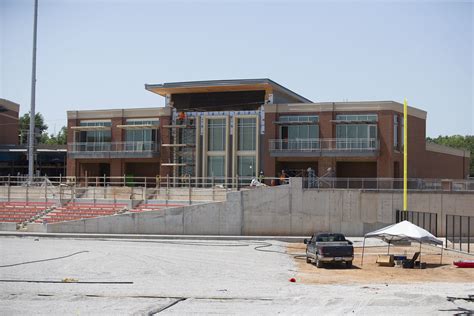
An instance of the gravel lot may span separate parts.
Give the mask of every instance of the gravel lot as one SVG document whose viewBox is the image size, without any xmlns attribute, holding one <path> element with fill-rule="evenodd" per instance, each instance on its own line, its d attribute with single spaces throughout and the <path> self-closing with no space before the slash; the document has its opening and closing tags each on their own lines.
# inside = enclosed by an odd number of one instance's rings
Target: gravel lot
<svg viewBox="0 0 474 316">
<path fill-rule="evenodd" d="M 474 281 L 469 275 L 464 282 L 423 282 L 397 283 L 393 279 L 389 282 L 346 282 L 337 282 L 326 284 L 313 284 L 304 280 L 298 267 L 299 261 L 285 252 L 301 253 L 294 245 L 273 241 L 268 243 L 252 241 L 144 240 L 80 239 L 18 237 L 0 237 L 0 266 L 63 256 L 81 252 L 72 256 L 60 259 L 5 267 L 0 267 L 0 315 L 99 315 L 204 314 L 323 314 L 434 314 L 449 315 L 464 311 L 474 311 L 474 303 L 462 300 L 448 301 L 446 297 L 466 297 L 474 292 Z M 5 282 L 5 280 L 60 281 L 67 278 L 83 282 L 134 282 L 130 284 L 33 283 Z M 288 282 L 290 277 L 296 277 L 297 283 Z M 340 274 L 342 270 L 334 269 L 330 273 Z"/>
</svg>

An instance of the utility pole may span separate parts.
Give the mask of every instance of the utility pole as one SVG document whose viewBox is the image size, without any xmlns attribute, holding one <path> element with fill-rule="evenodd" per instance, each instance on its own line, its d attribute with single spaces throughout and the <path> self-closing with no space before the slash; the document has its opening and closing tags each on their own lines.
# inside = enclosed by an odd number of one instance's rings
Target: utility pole
<svg viewBox="0 0 474 316">
<path fill-rule="evenodd" d="M 403 125 L 404 131 L 404 138 L 403 143 L 404 141 L 403 150 L 404 150 L 403 154 L 404 164 L 403 163 L 404 168 L 403 193 L 403 211 L 405 211 L 405 219 L 407 219 L 407 215 L 406 211 L 408 210 L 408 198 L 407 194 L 408 186 L 408 145 L 407 140 L 408 142 L 408 115 L 407 100 L 405 97 L 403 111 L 404 109 L 404 127 Z"/>
<path fill-rule="evenodd" d="M 35 109 L 36 75 L 36 59 L 37 37 L 37 26 L 38 4 L 38 0 L 35 0 L 34 15 L 34 21 L 33 44 L 32 69 L 31 92 L 31 100 L 30 117 L 28 145 L 28 181 L 30 185 L 33 181 L 34 171 L 34 158 L 35 126 Z"/>
</svg>

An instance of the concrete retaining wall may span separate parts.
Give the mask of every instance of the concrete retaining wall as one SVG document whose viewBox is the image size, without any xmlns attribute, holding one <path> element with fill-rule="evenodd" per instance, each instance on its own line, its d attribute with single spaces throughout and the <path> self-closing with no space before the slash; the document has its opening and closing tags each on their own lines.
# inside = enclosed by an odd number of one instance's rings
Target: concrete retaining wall
<svg viewBox="0 0 474 316">
<path fill-rule="evenodd" d="M 181 234 L 234 235 L 282 235 L 293 236 L 310 235 L 315 232 L 329 231 L 342 232 L 349 236 L 361 236 L 365 233 L 395 223 L 395 209 L 402 209 L 402 193 L 394 191 L 331 190 L 302 189 L 301 178 L 292 178 L 290 185 L 260 188 L 227 193 L 227 201 L 173 208 L 162 211 L 154 211 L 130 214 L 126 214 L 47 225 L 47 232 L 83 233 Z M 411 192 L 409 196 L 409 209 L 415 211 L 434 212 L 438 214 L 438 231 L 443 237 L 445 214 L 466 215 L 474 216 L 474 194 L 457 192 Z"/>
<path fill-rule="evenodd" d="M 150 211 L 139 213 L 131 213 L 66 222 L 60 223 L 47 224 L 47 232 L 56 233 L 60 232 L 79 233 L 85 233 L 132 234 L 179 234 L 194 235 L 198 234 L 207 235 L 240 235 L 241 231 L 241 225 L 239 220 L 231 208 L 233 203 L 215 202 L 216 203 L 202 204 L 183 207 L 170 208 L 158 211 Z"/>
<path fill-rule="evenodd" d="M 0 222 L 0 231 L 16 231 L 17 224 L 16 223 L 6 222 Z"/>
</svg>

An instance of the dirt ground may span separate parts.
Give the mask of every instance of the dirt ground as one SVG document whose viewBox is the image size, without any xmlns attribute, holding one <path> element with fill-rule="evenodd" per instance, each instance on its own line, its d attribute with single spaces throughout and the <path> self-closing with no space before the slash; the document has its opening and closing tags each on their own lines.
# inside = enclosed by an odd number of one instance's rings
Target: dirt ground
<svg viewBox="0 0 474 316">
<path fill-rule="evenodd" d="M 343 264 L 326 265 L 324 268 L 318 268 L 313 264 L 307 264 L 304 257 L 298 257 L 294 259 L 296 263 L 298 270 L 297 276 L 298 282 L 309 284 L 345 284 L 378 283 L 392 284 L 399 283 L 434 282 L 474 282 L 474 268 L 457 268 L 452 262 L 461 259 L 474 260 L 474 256 L 465 255 L 451 251 L 443 251 L 442 265 L 440 261 L 441 258 L 439 249 L 432 246 L 422 246 L 422 252 L 421 261 L 427 263 L 426 269 L 406 269 L 395 267 L 383 267 L 376 264 L 377 254 L 387 254 L 387 247 L 378 247 L 366 247 L 365 250 L 363 266 L 361 260 L 362 247 L 354 247 L 355 257 L 352 269 L 346 269 Z M 418 246 L 396 247 L 390 247 L 390 254 L 401 255 L 405 255 L 410 259 L 415 252 L 420 250 Z M 293 254 L 304 253 L 306 244 L 294 244 L 288 246 L 288 252 Z"/>
</svg>

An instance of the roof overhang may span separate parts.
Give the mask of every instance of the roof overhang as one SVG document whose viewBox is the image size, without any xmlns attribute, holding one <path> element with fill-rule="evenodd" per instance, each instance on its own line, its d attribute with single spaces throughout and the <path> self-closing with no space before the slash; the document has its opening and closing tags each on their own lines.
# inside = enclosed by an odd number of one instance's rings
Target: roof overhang
<svg viewBox="0 0 474 316">
<path fill-rule="evenodd" d="M 158 84 L 145 84 L 145 89 L 151 92 L 164 96 L 175 94 L 198 93 L 220 92 L 241 91 L 259 91 L 263 90 L 267 93 L 272 93 L 273 91 L 277 91 L 295 98 L 300 102 L 305 103 L 311 103 L 312 101 L 269 79 L 237 79 L 233 80 L 217 80 L 203 81 L 181 82 L 177 82 Z"/>
</svg>

